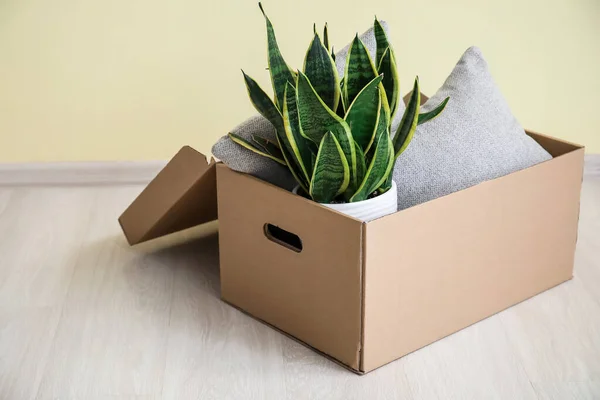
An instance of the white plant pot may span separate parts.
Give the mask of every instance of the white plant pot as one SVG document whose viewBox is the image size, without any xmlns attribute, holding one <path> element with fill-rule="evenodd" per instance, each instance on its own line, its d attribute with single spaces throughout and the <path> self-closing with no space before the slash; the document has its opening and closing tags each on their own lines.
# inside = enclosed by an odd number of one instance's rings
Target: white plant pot
<svg viewBox="0 0 600 400">
<path fill-rule="evenodd" d="M 392 181 L 392 187 L 385 193 L 373 198 L 358 202 L 351 203 L 331 204 L 320 204 L 324 206 L 355 218 L 364 222 L 366 222 L 397 212 L 397 188 L 396 183 Z M 293 191 L 296 195 L 299 187 L 296 187 Z"/>
</svg>

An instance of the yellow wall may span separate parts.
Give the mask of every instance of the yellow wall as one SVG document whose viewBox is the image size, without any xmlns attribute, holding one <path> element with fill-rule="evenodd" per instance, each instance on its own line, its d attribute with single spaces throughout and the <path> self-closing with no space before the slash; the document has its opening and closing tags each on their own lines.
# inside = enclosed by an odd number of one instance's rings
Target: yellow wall
<svg viewBox="0 0 600 400">
<path fill-rule="evenodd" d="M 244 0 L 51 0 L 1 0 L 0 5 L 0 162 L 74 160 L 167 159 L 184 143 L 206 152 L 217 138 L 253 112 L 244 90 L 240 67 L 267 86 L 265 29 L 256 1 Z M 440 86 L 464 50 L 473 43 L 481 47 L 502 90 L 523 126 L 587 145 L 588 152 L 600 153 L 600 2 L 596 0 L 510 0 L 498 1 L 440 0 L 416 1 L 384 0 L 264 0 L 265 6 L 273 21 L 283 51 L 290 64 L 299 66 L 312 34 L 312 23 L 329 23 L 333 43 L 340 49 L 357 32 L 367 29 L 375 14 L 390 23 L 405 93 L 415 74 L 419 74 L 424 92 L 431 94 Z"/>
</svg>

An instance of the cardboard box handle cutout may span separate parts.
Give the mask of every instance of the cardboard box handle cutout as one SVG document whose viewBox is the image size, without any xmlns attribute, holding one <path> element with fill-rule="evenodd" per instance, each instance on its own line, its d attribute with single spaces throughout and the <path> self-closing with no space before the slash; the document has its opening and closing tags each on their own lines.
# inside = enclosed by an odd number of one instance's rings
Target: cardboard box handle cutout
<svg viewBox="0 0 600 400">
<path fill-rule="evenodd" d="M 285 230 L 274 225 L 269 223 L 265 223 L 263 229 L 264 234 L 267 239 L 286 248 L 299 253 L 302 251 L 303 247 L 302 241 L 299 236 L 291 232 Z"/>
</svg>

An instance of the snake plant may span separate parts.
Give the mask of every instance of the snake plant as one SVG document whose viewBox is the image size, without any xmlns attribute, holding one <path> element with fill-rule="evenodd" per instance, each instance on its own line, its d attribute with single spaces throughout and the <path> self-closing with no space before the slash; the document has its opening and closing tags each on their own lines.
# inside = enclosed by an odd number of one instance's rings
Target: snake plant
<svg viewBox="0 0 600 400">
<path fill-rule="evenodd" d="M 415 81 L 411 95 L 397 131 L 392 136 L 391 123 L 400 101 L 398 76 L 395 56 L 381 23 L 375 18 L 376 57 L 374 61 L 357 34 L 349 47 L 343 79 L 338 76 L 334 60 L 334 54 L 329 44 L 327 24 L 322 39 L 316 29 L 305 56 L 303 69 L 296 71 L 286 63 L 280 51 L 272 24 L 259 2 L 260 8 L 266 21 L 268 49 L 268 66 L 274 93 L 273 99 L 249 76 L 242 71 L 249 96 L 255 108 L 275 127 L 277 141 L 271 141 L 255 135 L 249 140 L 232 133 L 228 134 L 233 141 L 246 148 L 288 167 L 304 195 L 320 203 L 362 201 L 388 190 L 392 185 L 392 172 L 396 158 L 404 152 L 412 139 L 417 126 L 438 116 L 446 106 L 448 98 L 428 113 L 420 113 L 420 94 L 418 77 Z"/>
</svg>

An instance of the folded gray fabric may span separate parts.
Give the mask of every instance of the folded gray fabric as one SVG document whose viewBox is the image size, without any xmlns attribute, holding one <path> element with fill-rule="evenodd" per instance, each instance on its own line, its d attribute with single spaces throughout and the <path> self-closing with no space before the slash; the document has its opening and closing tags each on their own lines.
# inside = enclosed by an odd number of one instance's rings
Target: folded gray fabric
<svg viewBox="0 0 600 400">
<path fill-rule="evenodd" d="M 487 64 L 478 48 L 472 46 L 464 54 L 441 88 L 423 106 L 421 112 L 429 111 L 449 95 L 450 100 L 444 112 L 437 118 L 418 127 L 413 139 L 407 149 L 396 161 L 393 178 L 398 188 L 398 205 L 400 210 L 467 188 L 476 184 L 520 170 L 552 158 L 550 154 L 529 137 L 513 115 L 490 74 Z"/>
<path fill-rule="evenodd" d="M 297 185 L 288 169 L 274 161 L 259 155 L 233 142 L 226 134 L 218 140 L 212 147 L 212 152 L 214 156 L 229 166 L 233 170 L 250 174 L 271 183 L 289 190 Z M 257 115 L 250 118 L 230 131 L 249 140 L 254 135 L 276 140 L 274 127 L 263 116 Z M 373 28 L 360 35 L 360 37 L 374 60 L 375 59 L 376 43 Z M 336 53 L 336 66 L 340 77 L 342 77 L 350 44 Z M 392 125 L 394 132 L 398 125 L 405 110 L 404 103 L 400 103 Z M 388 26 L 385 21 L 381 21 L 383 28 L 389 36 Z"/>
</svg>

